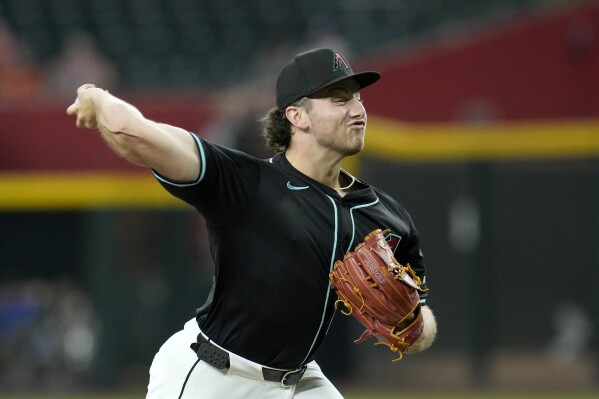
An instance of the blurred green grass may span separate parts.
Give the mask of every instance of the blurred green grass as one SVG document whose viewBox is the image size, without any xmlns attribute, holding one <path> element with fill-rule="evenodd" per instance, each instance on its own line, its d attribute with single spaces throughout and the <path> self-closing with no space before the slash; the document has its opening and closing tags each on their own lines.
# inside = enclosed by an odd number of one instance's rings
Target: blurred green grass
<svg viewBox="0 0 599 399">
<path fill-rule="evenodd" d="M 581 394 L 563 393 L 504 393 L 498 392 L 490 393 L 486 392 L 466 393 L 456 393 L 417 394 L 397 395 L 384 395 L 374 396 L 366 394 L 361 394 L 354 396 L 347 396 L 346 399 L 429 399 L 596 399 L 599 397 L 597 393 L 587 393 Z"/>
<path fill-rule="evenodd" d="M 363 393 L 359 394 L 347 394 L 345 399 L 595 399 L 599 398 L 599 393 L 581 393 L 577 394 L 569 393 L 524 393 L 476 392 L 464 393 L 455 392 L 451 393 L 441 393 L 429 394 L 431 393 L 416 394 L 412 393 L 408 394 L 387 394 L 375 395 Z"/>
<path fill-rule="evenodd" d="M 476 392 L 420 393 L 372 394 L 362 392 L 360 393 L 345 393 L 345 399 L 595 399 L 599 398 L 599 392 L 577 393 L 566 392 L 548 393 L 513 393 L 491 392 Z M 91 394 L 69 395 L 38 394 L 24 395 L 2 395 L 2 399 L 137 399 L 144 398 L 145 393 L 137 394 Z"/>
</svg>

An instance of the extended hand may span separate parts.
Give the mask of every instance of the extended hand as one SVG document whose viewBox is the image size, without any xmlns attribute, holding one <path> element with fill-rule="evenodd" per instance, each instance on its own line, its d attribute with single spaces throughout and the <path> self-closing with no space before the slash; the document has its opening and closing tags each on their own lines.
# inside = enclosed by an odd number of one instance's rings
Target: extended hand
<svg viewBox="0 0 599 399">
<path fill-rule="evenodd" d="M 97 129 L 98 127 L 97 114 L 96 105 L 94 101 L 95 94 L 104 90 L 98 88 L 93 84 L 84 84 L 77 89 L 77 97 L 73 104 L 68 107 L 66 111 L 67 115 L 76 115 L 76 126 L 80 128 Z"/>
</svg>

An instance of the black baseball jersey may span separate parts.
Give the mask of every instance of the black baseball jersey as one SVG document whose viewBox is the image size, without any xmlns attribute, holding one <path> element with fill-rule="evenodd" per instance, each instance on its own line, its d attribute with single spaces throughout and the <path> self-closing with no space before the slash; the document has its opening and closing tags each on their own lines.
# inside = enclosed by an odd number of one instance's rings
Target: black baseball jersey
<svg viewBox="0 0 599 399">
<path fill-rule="evenodd" d="M 356 182 L 359 188 L 342 197 L 334 190 L 302 174 L 289 163 L 284 154 L 279 154 L 268 160 L 260 160 L 244 153 L 211 143 L 193 134 L 201 159 L 201 171 L 196 181 L 187 184 L 170 181 L 154 173 L 170 193 L 197 208 L 206 218 L 215 270 L 214 285 L 207 301 L 198 311 L 197 320 L 202 331 L 219 345 L 241 356 L 270 367 L 288 369 L 295 368 L 312 360 L 323 341 L 333 317 L 336 294 L 331 288 L 328 275 L 336 261 L 362 241 L 366 235 L 377 228 L 391 230 L 387 237 L 398 261 L 403 264 L 409 263 L 424 282 L 425 275 L 424 263 L 415 226 L 406 210 L 388 195 L 360 180 Z"/>
</svg>

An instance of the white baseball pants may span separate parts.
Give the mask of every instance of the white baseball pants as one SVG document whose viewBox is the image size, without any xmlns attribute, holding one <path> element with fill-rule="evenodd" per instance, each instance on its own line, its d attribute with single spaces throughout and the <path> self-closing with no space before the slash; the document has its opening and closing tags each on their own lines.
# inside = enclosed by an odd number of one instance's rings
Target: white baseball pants
<svg viewBox="0 0 599 399">
<path fill-rule="evenodd" d="M 303 376 L 296 385 L 283 387 L 281 383 L 265 381 L 262 374 L 262 366 L 230 352 L 230 369 L 218 369 L 198 359 L 191 347 L 200 331 L 195 318 L 186 323 L 183 330 L 176 333 L 165 342 L 156 355 L 150 368 L 150 377 L 146 399 L 292 399 L 343 399 L 342 395 L 325 376 L 316 362 L 310 362 Z"/>
</svg>

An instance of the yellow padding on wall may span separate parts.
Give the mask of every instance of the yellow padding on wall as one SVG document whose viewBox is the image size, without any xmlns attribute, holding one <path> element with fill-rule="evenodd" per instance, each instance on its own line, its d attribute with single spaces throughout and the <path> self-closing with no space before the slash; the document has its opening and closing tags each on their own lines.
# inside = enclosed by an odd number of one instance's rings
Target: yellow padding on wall
<svg viewBox="0 0 599 399">
<path fill-rule="evenodd" d="M 483 124 L 465 124 L 433 123 L 411 124 L 375 117 L 369 118 L 364 155 L 400 161 L 416 161 L 427 162 L 461 160 L 532 159 L 547 158 L 566 158 L 599 155 L 599 120 L 574 120 L 502 122 Z"/>
<path fill-rule="evenodd" d="M 25 210 L 70 210 L 104 208 L 162 208 L 187 207 L 184 203 L 168 194 L 151 175 L 107 173 L 65 173 L 50 172 L 46 173 L 0 173 L 0 210 L 8 211 Z"/>
<path fill-rule="evenodd" d="M 585 120 L 574 120 L 503 122 L 481 125 L 453 124 L 409 124 L 370 116 L 363 156 L 402 162 L 444 162 L 477 160 L 548 159 L 587 157 L 599 155 L 599 119 Z M 84 172 L 40 172 L 4 173 L 0 172 L 0 211 L 55 210 L 72 210 L 114 208 L 189 208 L 186 204 L 167 193 L 149 172 L 139 174 Z M 353 157 L 343 163 L 353 174 L 358 169 L 360 157 Z"/>
</svg>

